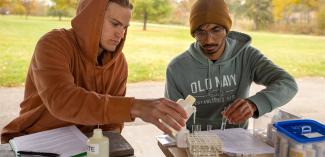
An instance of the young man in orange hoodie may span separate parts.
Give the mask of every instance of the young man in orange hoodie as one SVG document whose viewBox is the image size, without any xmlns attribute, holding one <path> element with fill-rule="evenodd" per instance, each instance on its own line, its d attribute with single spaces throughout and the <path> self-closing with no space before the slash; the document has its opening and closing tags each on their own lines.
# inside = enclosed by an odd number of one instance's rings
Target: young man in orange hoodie
<svg viewBox="0 0 325 157">
<path fill-rule="evenodd" d="M 24 100 L 20 105 L 21 109 L 19 116 L 3 128 L 1 135 L 2 144 L 14 137 L 75 124 L 82 132 L 91 132 L 98 124 L 104 130 L 108 130 L 121 131 L 123 127 L 123 122 L 129 122 L 138 117 L 147 122 L 152 123 L 167 134 L 172 132 L 166 125 L 178 130 L 185 125 L 186 113 L 181 106 L 174 102 L 164 98 L 158 99 L 150 99 L 142 100 L 129 97 L 125 97 L 128 70 L 127 63 L 123 54 L 122 50 L 130 20 L 132 7 L 128 0 L 81 0 L 77 10 L 77 15 L 72 19 L 72 29 L 56 29 L 51 31 L 46 34 L 38 41 L 31 62 L 26 80 Z"/>
</svg>

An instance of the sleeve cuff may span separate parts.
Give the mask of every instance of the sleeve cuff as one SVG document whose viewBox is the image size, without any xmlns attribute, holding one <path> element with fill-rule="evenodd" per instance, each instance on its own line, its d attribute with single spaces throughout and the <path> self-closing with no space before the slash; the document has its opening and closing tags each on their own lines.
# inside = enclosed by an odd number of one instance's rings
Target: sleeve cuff
<svg viewBox="0 0 325 157">
<path fill-rule="evenodd" d="M 272 107 L 270 103 L 269 103 L 267 99 L 263 94 L 259 93 L 251 97 L 247 98 L 247 100 L 248 100 L 255 104 L 257 108 L 257 110 L 255 112 L 253 117 L 256 118 L 257 118 L 267 113 L 272 111 Z"/>
<path fill-rule="evenodd" d="M 108 107 L 106 107 L 106 112 L 105 112 L 107 116 L 106 119 L 109 122 L 119 123 L 135 121 L 133 120 L 135 119 L 131 117 L 131 110 L 134 104 L 134 97 L 119 97 L 115 96 L 113 97 L 109 97 L 108 100 L 108 104 L 107 102 Z"/>
</svg>

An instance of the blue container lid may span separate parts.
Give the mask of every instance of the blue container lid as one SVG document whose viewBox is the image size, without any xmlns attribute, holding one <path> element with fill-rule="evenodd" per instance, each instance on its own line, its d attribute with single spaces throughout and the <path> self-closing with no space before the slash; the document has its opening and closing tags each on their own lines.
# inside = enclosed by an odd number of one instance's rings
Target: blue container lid
<svg viewBox="0 0 325 157">
<path fill-rule="evenodd" d="M 273 124 L 277 131 L 300 143 L 308 143 L 325 141 L 325 125 L 322 124 L 316 121 L 307 119 L 301 119 L 297 120 L 289 120 L 277 122 Z"/>
</svg>

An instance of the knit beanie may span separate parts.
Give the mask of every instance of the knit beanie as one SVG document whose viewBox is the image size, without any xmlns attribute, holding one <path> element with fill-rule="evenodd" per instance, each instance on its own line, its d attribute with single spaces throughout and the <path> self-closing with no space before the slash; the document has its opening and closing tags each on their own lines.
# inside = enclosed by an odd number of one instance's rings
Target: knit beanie
<svg viewBox="0 0 325 157">
<path fill-rule="evenodd" d="M 194 31 L 199 27 L 204 24 L 217 24 L 223 26 L 226 30 L 228 33 L 231 27 L 232 23 L 232 22 L 230 17 L 228 8 L 224 0 L 196 0 L 193 5 L 191 9 L 190 16 L 190 28 L 191 34 L 194 38 Z"/>
</svg>

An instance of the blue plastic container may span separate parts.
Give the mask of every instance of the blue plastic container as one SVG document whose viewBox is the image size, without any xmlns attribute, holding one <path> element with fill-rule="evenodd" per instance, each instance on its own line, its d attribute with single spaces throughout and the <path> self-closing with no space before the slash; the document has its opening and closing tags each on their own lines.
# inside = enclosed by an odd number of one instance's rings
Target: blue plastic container
<svg viewBox="0 0 325 157">
<path fill-rule="evenodd" d="M 321 142 L 325 141 L 325 125 L 322 124 L 316 121 L 307 119 L 301 119 L 297 120 L 289 120 L 285 121 L 277 122 L 273 124 L 277 131 L 278 132 L 288 137 L 298 143 L 304 144 L 306 143 L 310 143 Z"/>
</svg>

